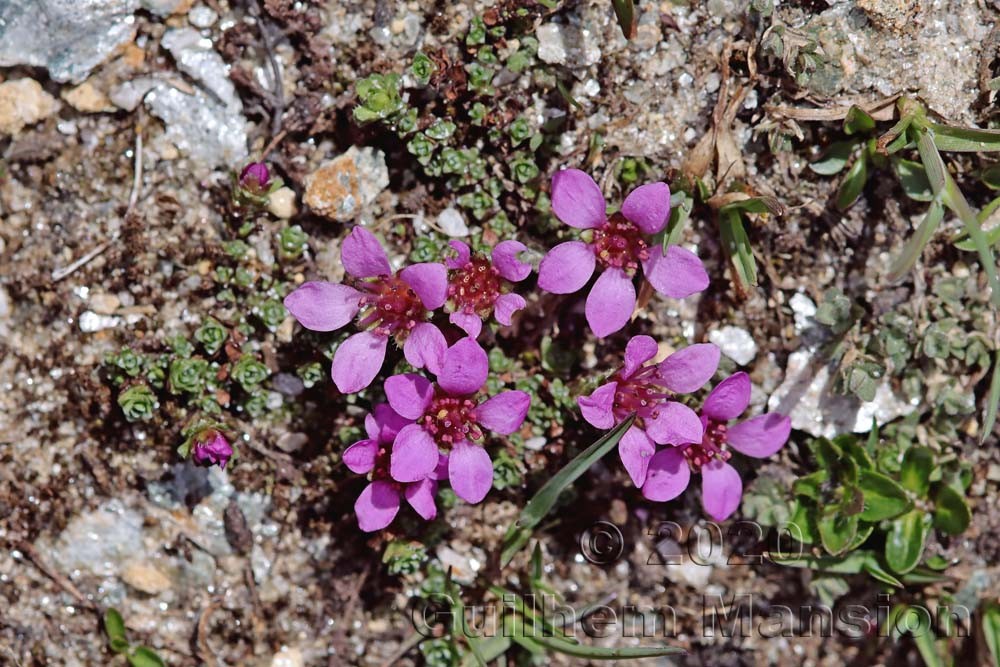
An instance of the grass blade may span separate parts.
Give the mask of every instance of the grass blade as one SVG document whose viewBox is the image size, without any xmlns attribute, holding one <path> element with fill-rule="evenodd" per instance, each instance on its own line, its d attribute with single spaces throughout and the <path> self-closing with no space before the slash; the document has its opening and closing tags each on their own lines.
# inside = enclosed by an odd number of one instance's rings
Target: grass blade
<svg viewBox="0 0 1000 667">
<path fill-rule="evenodd" d="M 501 566 L 506 566 L 517 552 L 527 543 L 534 529 L 549 512 L 555 504 L 560 494 L 596 462 L 617 445 L 634 420 L 633 415 L 579 454 L 548 481 L 525 506 L 517 520 L 509 528 L 505 536 L 501 554 Z"/>
<path fill-rule="evenodd" d="M 984 418 L 983 429 L 980 438 L 980 443 L 983 444 L 992 431 L 996 422 L 998 411 L 998 407 L 1000 407 L 1000 350 L 997 350 L 994 359 L 993 370 L 990 388 L 986 401 L 986 410 L 984 414 Z"/>
<path fill-rule="evenodd" d="M 944 217 L 944 208 L 939 200 L 933 201 L 920 225 L 907 241 L 902 250 L 892 263 L 890 268 L 888 277 L 891 282 L 897 280 L 910 271 L 918 260 L 927 244 L 931 239 Z"/>
<path fill-rule="evenodd" d="M 993 152 L 1000 151 L 1000 130 L 987 130 L 976 128 L 962 128 L 933 122 L 929 126 L 934 134 L 934 142 L 940 151 L 963 152 Z"/>
</svg>

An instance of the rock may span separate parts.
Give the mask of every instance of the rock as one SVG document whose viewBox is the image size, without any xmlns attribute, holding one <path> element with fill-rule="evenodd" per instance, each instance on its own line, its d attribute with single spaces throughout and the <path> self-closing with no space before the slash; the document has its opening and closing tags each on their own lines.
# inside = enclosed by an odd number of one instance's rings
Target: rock
<svg viewBox="0 0 1000 667">
<path fill-rule="evenodd" d="M 718 346 L 723 353 L 737 363 L 744 366 L 753 361 L 759 348 L 748 331 L 734 326 L 727 326 L 709 333 L 708 337 L 710 342 Z"/>
<path fill-rule="evenodd" d="M 179 15 L 187 12 L 191 7 L 193 0 L 140 0 L 142 8 L 162 17 L 167 17 L 173 15 Z"/>
<path fill-rule="evenodd" d="M 128 585 L 144 593 L 151 595 L 156 595 L 171 588 L 171 580 L 162 572 L 152 565 L 143 562 L 133 561 L 124 568 L 121 577 Z"/>
<path fill-rule="evenodd" d="M 124 562 L 135 558 L 137 547 L 141 549 L 143 518 L 136 511 L 124 507 L 120 500 L 115 499 L 106 502 L 96 509 L 73 518 L 51 546 L 41 542 L 36 545 L 42 553 L 46 553 L 61 572 L 71 572 L 76 570 L 98 576 L 107 577 L 115 576 Z"/>
<path fill-rule="evenodd" d="M 380 151 L 367 147 L 360 149 L 352 146 L 346 153 L 322 165 L 306 178 L 306 192 L 303 201 L 317 213 L 334 220 L 344 222 L 351 220 L 372 204 L 380 192 L 389 185 L 389 177 L 384 154 Z"/>
<path fill-rule="evenodd" d="M 296 203 L 296 196 L 294 191 L 287 187 L 282 187 L 269 196 L 268 205 L 268 211 L 280 219 L 288 219 L 294 216 L 297 210 Z"/>
<path fill-rule="evenodd" d="M 86 333 L 92 333 L 111 328 L 117 327 L 122 322 L 121 318 L 115 316 L 101 315 L 95 312 L 89 310 L 82 313 L 79 318 L 78 322 L 80 330 Z"/>
<path fill-rule="evenodd" d="M 303 655 L 300 649 L 292 647 L 283 647 L 279 652 L 275 654 L 271 662 L 271 667 L 303 667 L 304 663 Z"/>
<path fill-rule="evenodd" d="M 4 82 L 0 86 L 0 134 L 16 135 L 26 126 L 36 123 L 55 113 L 57 106 L 57 101 L 52 96 L 45 92 L 37 81 L 29 78 L 23 78 Z"/>
<path fill-rule="evenodd" d="M 187 74 L 214 94 L 227 108 L 238 109 L 242 114 L 242 105 L 232 82 L 229 77 L 229 69 L 219 53 L 214 50 L 210 39 L 203 37 L 198 31 L 190 28 L 169 29 L 164 35 L 160 44 L 170 52 L 177 64 L 179 70 Z"/>
<path fill-rule="evenodd" d="M 463 216 L 457 209 L 450 207 L 445 209 L 438 215 L 437 224 L 444 233 L 451 237 L 465 237 L 469 235 L 469 229 Z"/>
<path fill-rule="evenodd" d="M 218 14 L 209 7 L 202 5 L 197 5 L 191 9 L 188 15 L 188 20 L 195 28 L 207 29 L 214 25 L 218 18 Z"/>
<path fill-rule="evenodd" d="M 112 294 L 98 293 L 92 293 L 89 299 L 90 308 L 96 313 L 102 315 L 111 315 L 120 307 L 120 301 L 118 297 Z"/>
<path fill-rule="evenodd" d="M 789 357 L 784 380 L 768 401 L 769 410 L 790 416 L 793 428 L 805 431 L 817 437 L 821 436 L 831 438 L 843 432 L 865 433 L 871 430 L 873 417 L 879 425 L 912 413 L 915 407 L 894 394 L 888 382 L 879 384 L 873 402 L 862 402 L 855 397 L 833 393 L 830 369 L 816 350 L 808 347 L 792 353 Z"/>
<path fill-rule="evenodd" d="M 551 64 L 567 65 L 571 67 L 584 67 L 596 64 L 601 59 L 601 51 L 591 31 L 585 28 L 581 29 L 575 26 L 552 23 L 548 23 L 539 27 L 535 33 L 538 40 L 538 58 L 544 62 Z"/>
<path fill-rule="evenodd" d="M 104 93 L 96 87 L 90 81 L 86 81 L 74 88 L 62 91 L 61 96 L 65 101 L 79 111 L 86 113 L 97 113 L 114 111 L 115 107 Z"/>
<path fill-rule="evenodd" d="M 51 78 L 60 82 L 82 82 L 96 66 L 133 38 L 135 33 L 135 12 L 138 8 L 138 0 L 88 0 L 84 3 L 74 0 L 33 0 L 26 2 L 0 2 L 0 67 L 28 65 L 46 68 Z"/>
</svg>

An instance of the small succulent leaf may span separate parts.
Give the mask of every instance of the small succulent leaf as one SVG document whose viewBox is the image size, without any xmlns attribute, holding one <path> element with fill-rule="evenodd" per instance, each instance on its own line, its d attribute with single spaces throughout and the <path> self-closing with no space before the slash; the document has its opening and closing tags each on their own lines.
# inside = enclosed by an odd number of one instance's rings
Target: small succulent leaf
<svg viewBox="0 0 1000 667">
<path fill-rule="evenodd" d="M 931 475 L 934 469 L 934 461 L 933 454 L 929 448 L 919 446 L 909 448 L 904 455 L 900 472 L 900 482 L 904 488 L 914 493 L 920 498 L 925 497 L 929 489 Z"/>
<path fill-rule="evenodd" d="M 126 631 L 124 622 L 120 613 L 114 608 L 108 608 L 104 615 L 104 628 L 109 640 L 122 639 L 126 639 Z"/>
<path fill-rule="evenodd" d="M 858 515 L 846 516 L 835 514 L 818 520 L 817 525 L 822 545 L 827 552 L 835 556 L 843 554 L 854 540 L 858 530 Z"/>
<path fill-rule="evenodd" d="M 809 164 L 809 169 L 815 173 L 822 175 L 833 175 L 842 171 L 846 166 L 856 146 L 856 142 L 852 141 L 838 141 L 832 143 L 823 153 L 819 159 Z"/>
<path fill-rule="evenodd" d="M 843 211 L 850 207 L 858 198 L 863 191 L 868 175 L 867 157 L 863 154 L 856 158 L 854 162 L 844 178 L 837 192 L 835 202 L 838 209 Z"/>
<path fill-rule="evenodd" d="M 148 647 L 141 646 L 136 648 L 133 652 L 127 656 L 128 663 L 133 667 L 165 667 L 165 664 L 158 654 Z"/>
<path fill-rule="evenodd" d="M 892 521 L 889 533 L 886 539 L 885 551 L 886 563 L 893 572 L 904 574 L 914 569 L 919 562 L 924 549 L 925 543 L 930 527 L 930 517 L 915 509 Z"/>
<path fill-rule="evenodd" d="M 964 532 L 971 522 L 971 512 L 968 505 L 958 491 L 948 485 L 940 484 L 934 495 L 935 508 L 933 518 L 935 528 L 949 535 L 958 535 Z"/>
<path fill-rule="evenodd" d="M 863 109 L 856 105 L 852 105 L 849 109 L 845 117 L 844 124 L 844 130 L 846 134 L 851 135 L 869 132 L 875 129 L 876 125 L 874 118 Z"/>
<path fill-rule="evenodd" d="M 930 201 L 934 199 L 934 191 L 928 178 L 926 170 L 920 162 L 894 157 L 892 161 L 893 170 L 897 177 L 904 192 L 908 197 L 917 201 Z"/>
<path fill-rule="evenodd" d="M 876 522 L 897 517 L 911 509 L 912 504 L 904 488 L 887 476 L 872 470 L 864 470 L 860 473 L 859 485 L 864 496 L 864 509 L 861 513 L 860 517 L 862 521 Z"/>
</svg>

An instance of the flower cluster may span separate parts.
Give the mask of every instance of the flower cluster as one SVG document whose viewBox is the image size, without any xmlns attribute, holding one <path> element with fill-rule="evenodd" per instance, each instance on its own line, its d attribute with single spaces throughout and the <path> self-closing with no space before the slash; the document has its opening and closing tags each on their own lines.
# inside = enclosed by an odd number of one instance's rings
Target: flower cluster
<svg viewBox="0 0 1000 667">
<path fill-rule="evenodd" d="M 435 493 L 446 480 L 460 499 L 480 503 L 492 487 L 494 474 L 487 432 L 504 437 L 520 430 L 533 398 L 526 391 L 501 391 L 490 397 L 484 393 L 489 367 L 487 355 L 477 340 L 489 318 L 506 327 L 527 302 L 515 289 L 533 270 L 524 257 L 527 247 L 515 240 L 501 241 L 486 255 L 454 240 L 440 262 L 416 263 L 394 270 L 376 237 L 363 227 L 354 227 L 342 243 L 341 258 L 348 277 L 343 283 L 307 282 L 285 297 L 284 305 L 301 325 L 315 331 L 334 331 L 355 322 L 356 330 L 335 350 L 331 374 L 338 389 L 345 394 L 364 390 L 381 372 L 390 340 L 400 347 L 408 364 L 424 372 L 389 376 L 382 386 L 387 402 L 376 405 L 365 421 L 366 436 L 343 452 L 345 466 L 370 480 L 354 504 L 360 527 L 367 532 L 386 528 L 395 518 L 404 499 L 425 521 L 436 517 Z M 585 419 L 597 428 L 609 429 L 635 414 L 636 420 L 618 444 L 621 459 L 632 480 L 649 500 L 670 500 L 686 489 L 692 471 L 702 472 L 704 508 L 717 519 L 733 513 L 742 494 L 738 473 L 727 463 L 732 449 L 757 458 L 772 454 L 788 440 L 788 418 L 769 414 L 728 426 L 749 404 L 749 378 L 740 373 L 721 383 L 709 396 L 700 413 L 689 407 L 684 396 L 702 388 L 717 371 L 721 352 L 712 344 L 696 344 L 677 351 L 658 363 L 646 363 L 658 356 L 659 346 L 650 336 L 636 336 L 627 343 L 623 366 L 592 394 L 577 399 Z M 581 170 L 567 169 L 553 176 L 551 196 L 553 213 L 580 234 L 550 250 L 539 265 L 538 286 L 549 293 L 568 294 L 581 290 L 600 271 L 586 299 L 585 315 L 594 334 L 604 338 L 624 328 L 636 308 L 636 280 L 639 272 L 660 295 L 680 299 L 706 289 L 709 277 L 697 256 L 682 247 L 652 241 L 665 228 L 670 214 L 670 188 L 664 183 L 647 184 L 629 193 L 619 211 L 609 214 L 599 186 Z M 448 314 L 447 322 L 435 315 L 439 309 Z"/>
</svg>

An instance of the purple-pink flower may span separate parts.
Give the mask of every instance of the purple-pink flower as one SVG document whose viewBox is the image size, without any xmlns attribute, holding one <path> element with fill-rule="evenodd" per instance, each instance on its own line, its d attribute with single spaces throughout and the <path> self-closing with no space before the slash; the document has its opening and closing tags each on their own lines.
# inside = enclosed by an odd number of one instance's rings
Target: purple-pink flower
<svg viewBox="0 0 1000 667">
<path fill-rule="evenodd" d="M 197 465 L 206 466 L 217 465 L 224 470 L 233 453 L 232 446 L 222 433 L 212 428 L 197 435 L 191 447 L 191 455 L 193 460 Z"/>
<path fill-rule="evenodd" d="M 261 195 L 266 194 L 271 185 L 270 178 L 270 173 L 266 164 L 262 162 L 251 162 L 244 167 L 241 172 L 238 181 L 240 187 L 253 195 Z"/>
<path fill-rule="evenodd" d="M 405 357 L 411 365 L 435 372 L 434 360 L 440 359 L 448 343 L 438 328 L 427 321 L 429 313 L 441 307 L 447 298 L 447 269 L 440 263 L 417 263 L 393 273 L 387 255 L 374 235 L 363 227 L 354 227 L 342 243 L 341 258 L 354 286 L 320 281 L 306 282 L 285 298 L 284 305 L 300 324 L 314 331 L 333 331 L 346 325 L 358 315 L 358 332 L 346 339 L 336 350 L 332 366 L 332 378 L 342 393 L 358 392 L 368 386 L 378 373 L 383 363 L 389 338 L 402 345 Z"/>
<path fill-rule="evenodd" d="M 720 349 L 712 344 L 695 344 L 675 352 L 658 364 L 644 365 L 658 354 L 658 347 L 654 339 L 641 334 L 632 338 L 626 348 L 623 367 L 590 395 L 578 398 L 583 417 L 596 428 L 609 429 L 635 413 L 636 420 L 619 442 L 618 449 L 623 464 L 637 487 L 642 487 L 647 477 L 647 471 L 656 452 L 656 445 L 676 445 L 701 441 L 704 431 L 701 419 L 692 409 L 671 399 L 673 394 L 683 394 L 695 391 L 709 381 L 717 369 L 720 358 Z"/>
<path fill-rule="evenodd" d="M 775 413 L 760 415 L 729 426 L 729 422 L 744 412 L 749 405 L 751 386 L 749 376 L 741 371 L 719 383 L 705 400 L 700 418 L 704 428 L 703 436 L 695 441 L 675 447 L 663 448 L 652 457 L 642 489 L 644 497 L 656 501 L 667 501 L 677 497 L 688 487 L 692 471 L 700 471 L 702 478 L 702 503 L 707 514 L 717 521 L 725 520 L 738 508 L 742 496 L 742 481 L 736 469 L 727 462 L 732 455 L 728 448 L 754 458 L 764 458 L 773 455 L 785 445 L 790 435 L 791 423 L 787 416 Z"/>
<path fill-rule="evenodd" d="M 526 392 L 514 390 L 502 392 L 481 402 L 477 396 L 486 381 L 488 370 L 488 357 L 473 338 L 463 338 L 447 349 L 442 356 L 435 383 L 417 374 L 394 375 L 385 381 L 384 388 L 389 404 L 395 412 L 413 423 L 403 426 L 395 437 L 390 464 L 390 473 L 393 479 L 403 482 L 417 481 L 432 473 L 439 464 L 441 450 L 448 453 L 447 472 L 452 488 L 459 497 L 470 503 L 479 503 L 492 487 L 493 469 L 491 458 L 483 446 L 484 429 L 502 435 L 515 433 L 524 422 L 531 400 Z"/>
<path fill-rule="evenodd" d="M 602 271 L 587 298 L 585 309 L 587 320 L 595 335 L 605 337 L 622 329 L 628 322 L 636 305 L 636 293 L 633 279 L 641 263 L 645 277 L 657 292 L 670 298 L 683 298 L 703 290 L 709 285 L 708 276 L 699 258 L 688 250 L 672 244 L 665 252 L 658 244 L 651 248 L 646 237 L 658 233 L 666 226 L 670 213 L 670 190 L 666 183 L 660 182 L 639 186 L 626 197 L 619 212 L 608 218 L 604 199 L 599 187 L 589 175 L 577 169 L 565 169 L 553 175 L 551 194 L 552 210 L 564 224 L 587 231 L 580 237 L 586 240 L 564 242 L 551 249 L 539 266 L 538 287 L 552 293 L 569 294 L 584 288 L 598 266 Z"/>
<path fill-rule="evenodd" d="M 391 475 L 393 443 L 401 429 L 406 427 L 413 422 L 402 417 L 385 404 L 378 404 L 365 420 L 366 438 L 353 444 L 344 452 L 343 461 L 351 471 L 360 474 L 370 474 L 370 482 L 356 500 L 355 509 L 360 529 L 367 532 L 379 530 L 389 525 L 397 515 L 403 497 L 424 520 L 433 520 L 437 513 L 435 501 L 438 480 L 445 478 L 446 458 L 440 457 L 437 466 L 429 473 L 417 479 L 397 480 Z"/>
<path fill-rule="evenodd" d="M 510 326 L 512 314 L 525 307 L 525 299 L 511 290 L 511 283 L 525 279 L 531 273 L 531 265 L 519 259 L 519 254 L 527 249 L 519 241 L 509 240 L 501 242 L 495 246 L 489 258 L 478 253 L 472 254 L 468 246 L 460 241 L 452 241 L 448 244 L 457 253 L 444 262 L 449 270 L 448 302 L 451 312 L 449 320 L 473 338 L 477 338 L 481 332 L 483 319 L 493 315 L 497 321 L 506 326 Z"/>
</svg>

